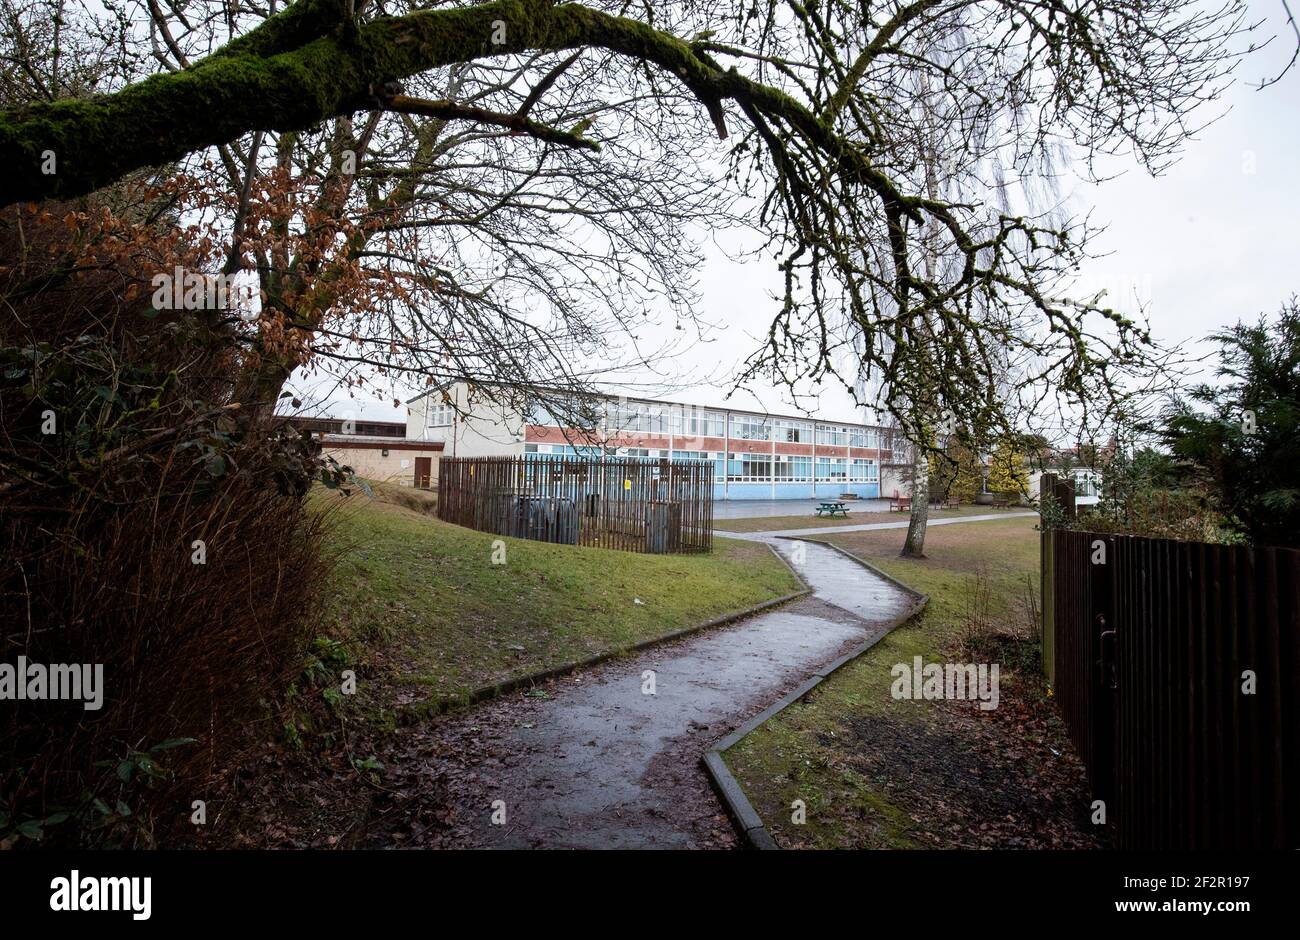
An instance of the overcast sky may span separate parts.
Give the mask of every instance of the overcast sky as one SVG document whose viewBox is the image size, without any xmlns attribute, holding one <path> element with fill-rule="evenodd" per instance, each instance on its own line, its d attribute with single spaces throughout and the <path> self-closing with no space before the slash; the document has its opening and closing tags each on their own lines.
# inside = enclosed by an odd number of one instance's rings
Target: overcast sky
<svg viewBox="0 0 1300 940">
<path fill-rule="evenodd" d="M 1084 269 L 1079 285 L 1087 291 L 1107 288 L 1114 308 L 1135 314 L 1134 294 L 1144 301 L 1155 337 L 1170 344 L 1196 339 L 1239 319 L 1275 313 L 1283 300 L 1300 289 L 1300 180 L 1300 68 L 1265 90 L 1255 91 L 1252 82 L 1279 72 L 1295 44 L 1277 0 L 1259 0 L 1254 9 L 1268 20 L 1264 33 L 1278 35 L 1272 46 L 1239 66 L 1238 81 L 1221 102 L 1229 112 L 1188 144 L 1179 163 L 1156 179 L 1131 163 L 1117 162 L 1107 170 L 1123 174 L 1097 186 L 1075 179 L 1064 184 L 1075 213 L 1091 210 L 1093 223 L 1107 228 L 1092 244 L 1093 253 L 1107 253 Z M 724 233 L 718 246 L 710 245 L 706 264 L 699 274 L 704 318 L 719 325 L 706 343 L 698 344 L 673 362 L 675 372 L 696 378 L 714 377 L 713 385 L 698 381 L 681 384 L 671 395 L 674 400 L 718 405 L 726 403 L 727 379 L 753 348 L 776 306 L 771 295 L 780 284 L 773 264 L 732 262 L 726 254 L 744 245 L 740 233 Z M 388 420 L 405 420 L 405 408 L 330 395 L 324 410 Z M 775 412 L 793 411 L 785 397 L 772 389 L 757 388 L 730 398 L 733 407 L 758 407 Z M 819 414 L 830 419 L 860 419 L 843 390 L 824 389 Z"/>
</svg>

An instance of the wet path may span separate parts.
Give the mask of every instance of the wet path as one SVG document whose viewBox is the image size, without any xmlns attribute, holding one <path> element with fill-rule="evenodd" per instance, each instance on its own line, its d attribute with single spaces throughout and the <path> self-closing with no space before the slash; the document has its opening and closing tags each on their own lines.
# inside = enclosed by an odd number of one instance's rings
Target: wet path
<svg viewBox="0 0 1300 940">
<path fill-rule="evenodd" d="M 461 844 L 509 847 L 692 847 L 727 843 L 725 818 L 698 765 L 706 747 L 805 679 L 810 673 L 880 630 L 909 605 L 911 598 L 897 587 L 835 551 L 816 544 L 773 541 L 812 586 L 814 595 L 771 612 L 550 683 L 546 697 L 515 698 L 487 704 L 453 720 L 440 732 L 444 749 L 486 756 L 462 764 L 475 783 L 456 794 L 455 816 Z M 505 823 L 491 823 L 493 802 L 504 811 Z"/>
<path fill-rule="evenodd" d="M 719 537 L 766 541 L 774 537 L 821 537 L 841 533 L 908 528 L 910 523 L 906 518 L 901 521 L 874 523 L 833 525 L 746 533 L 717 530 L 713 533 L 715 537 Z M 996 513 L 929 519 L 927 526 L 936 526 L 1037 516 L 1038 512 L 1005 511 Z"/>
</svg>

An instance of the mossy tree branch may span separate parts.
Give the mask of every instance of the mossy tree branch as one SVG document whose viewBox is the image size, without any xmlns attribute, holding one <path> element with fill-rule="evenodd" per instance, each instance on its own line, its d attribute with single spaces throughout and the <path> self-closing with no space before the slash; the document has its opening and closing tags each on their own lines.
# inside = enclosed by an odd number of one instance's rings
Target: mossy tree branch
<svg viewBox="0 0 1300 940">
<path fill-rule="evenodd" d="M 457 9 L 439 9 L 345 26 L 334 0 L 305 0 L 186 70 L 156 75 L 113 94 L 88 99 L 36 104 L 0 112 L 0 159 L 10 171 L 0 183 L 0 203 L 82 195 L 139 168 L 165 163 L 256 130 L 279 131 L 305 129 L 331 117 L 384 105 L 384 86 L 400 79 L 446 65 L 513 53 L 597 47 L 650 62 L 681 79 L 717 118 L 722 100 L 737 99 L 788 121 L 842 163 L 871 179 L 877 191 L 896 197 L 887 178 L 873 173 L 866 158 L 841 142 L 809 110 L 788 95 L 716 65 L 679 38 L 639 22 L 574 4 L 552 5 L 542 0 L 505 0 Z M 45 173 L 47 153 L 54 153 L 56 173 Z"/>
</svg>

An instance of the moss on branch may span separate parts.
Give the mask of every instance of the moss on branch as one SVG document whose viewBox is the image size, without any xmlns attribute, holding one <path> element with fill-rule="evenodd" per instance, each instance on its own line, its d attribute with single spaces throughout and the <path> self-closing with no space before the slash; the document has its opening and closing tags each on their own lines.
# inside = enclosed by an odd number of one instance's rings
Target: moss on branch
<svg viewBox="0 0 1300 940">
<path fill-rule="evenodd" d="M 156 75 L 113 94 L 0 111 L 0 160 L 9 172 L 0 181 L 0 203 L 81 195 L 143 167 L 160 165 L 255 130 L 287 131 L 311 127 L 328 118 L 381 106 L 375 91 L 386 83 L 445 65 L 528 51 L 597 47 L 651 62 L 678 78 L 708 107 L 721 131 L 721 100 L 735 98 L 783 119 L 886 197 L 895 196 L 892 185 L 855 149 L 851 155 L 826 124 L 790 96 L 721 68 L 680 39 L 638 21 L 609 15 L 578 4 L 553 5 L 545 0 L 501 0 L 460 8 L 428 10 L 343 28 L 338 0 L 303 0 L 211 56 L 180 72 Z M 47 174 L 46 152 L 55 154 L 55 173 Z"/>
</svg>

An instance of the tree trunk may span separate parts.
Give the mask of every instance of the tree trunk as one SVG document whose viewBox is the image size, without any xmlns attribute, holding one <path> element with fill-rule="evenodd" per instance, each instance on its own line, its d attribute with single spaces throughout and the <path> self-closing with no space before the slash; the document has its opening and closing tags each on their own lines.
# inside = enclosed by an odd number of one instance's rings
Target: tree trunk
<svg viewBox="0 0 1300 940">
<path fill-rule="evenodd" d="M 900 557 L 925 558 L 924 546 L 929 510 L 929 471 L 928 448 L 938 442 L 927 420 L 921 428 L 914 446 L 912 496 L 908 531 Z M 937 133 L 932 126 L 928 129 L 927 152 L 925 163 L 926 190 L 930 199 L 937 199 L 940 188 L 937 173 L 939 158 L 936 149 Z M 926 277 L 930 283 L 934 283 L 936 272 L 936 257 L 933 245 L 937 234 L 931 225 L 923 243 Z M 920 400 L 925 404 L 923 413 L 936 414 L 937 406 L 929 394 Z M 922 315 L 923 326 L 930 339 L 934 339 L 927 313 Z M 928 105 L 929 81 L 922 78 L 923 100 Z M 913 397 L 913 407 L 917 408 L 918 402 Z M 933 113 L 929 111 L 929 119 L 933 119 Z"/>
<path fill-rule="evenodd" d="M 915 450 L 915 461 L 913 465 L 913 480 L 911 490 L 911 507 L 908 531 L 900 557 L 925 558 L 923 550 L 928 520 L 929 502 L 929 470 L 927 453 L 925 447 L 917 446 Z"/>
</svg>

